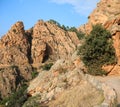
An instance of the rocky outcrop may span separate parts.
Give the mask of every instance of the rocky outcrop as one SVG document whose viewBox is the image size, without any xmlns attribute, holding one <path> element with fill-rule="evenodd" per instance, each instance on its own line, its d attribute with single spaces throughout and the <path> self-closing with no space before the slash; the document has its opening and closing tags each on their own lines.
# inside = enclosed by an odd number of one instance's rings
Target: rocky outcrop
<svg viewBox="0 0 120 107">
<path fill-rule="evenodd" d="M 76 57 L 74 61 L 72 60 L 66 61 L 68 60 L 58 60 L 52 67 L 49 72 L 43 71 L 41 71 L 39 75 L 34 80 L 30 82 L 30 86 L 28 88 L 28 94 L 35 97 L 36 96 L 40 96 L 37 100 L 37 102 L 43 104 L 44 106 L 55 107 L 59 106 L 62 107 L 84 107 L 91 107 L 89 106 L 98 107 L 96 106 L 116 107 L 116 103 L 117 99 L 115 91 L 111 88 L 105 84 L 98 81 L 92 76 L 85 74 L 84 75 L 80 68 L 82 68 L 83 66 L 80 67 L 80 64 L 78 68 L 77 69 L 76 64 L 71 63 L 74 62 L 76 62 L 77 58 Z M 29 104 L 29 101 L 26 103 Z"/>
<path fill-rule="evenodd" d="M 116 75 L 120 74 L 120 70 L 118 69 L 120 69 L 119 64 L 120 66 L 120 47 L 119 49 L 120 45 L 120 11 L 119 6 L 120 8 L 120 4 L 119 0 L 101 0 L 97 5 L 96 9 L 92 12 L 88 18 L 89 18 L 87 23 L 86 24 L 81 26 L 79 29 L 80 30 L 86 33 L 87 34 L 89 34 L 91 30 L 93 25 L 98 24 L 102 24 L 105 28 L 111 32 L 113 40 L 113 45 L 115 49 L 117 60 L 117 64 L 115 65 L 103 66 L 102 68 L 108 73 L 110 74 L 108 75 Z"/>
<path fill-rule="evenodd" d="M 43 62 L 48 58 L 52 60 L 56 60 L 62 58 L 69 58 L 76 49 L 76 47 L 79 42 L 78 37 L 77 39 L 76 33 L 72 32 L 69 32 L 62 29 L 56 25 L 49 22 L 45 22 L 41 20 L 39 20 L 35 25 L 33 29 L 32 42 L 32 51 L 31 49 L 32 55 L 33 63 L 39 63 Z"/>
<path fill-rule="evenodd" d="M 28 57 L 30 48 L 30 44 L 28 40 L 28 38 L 25 33 L 24 26 L 22 22 L 17 22 L 17 23 L 13 25 L 6 35 L 3 36 L 0 40 L 0 80 L 1 78 L 0 85 L 0 90 L 1 96 L 2 98 L 7 96 L 9 95 L 18 88 L 20 87 L 24 80 L 27 81 L 31 79 L 32 78 L 31 74 L 32 70 L 32 68 L 29 64 L 29 59 Z"/>
<path fill-rule="evenodd" d="M 66 31 L 54 24 L 49 22 L 45 22 L 41 20 L 37 22 L 34 27 L 29 30 L 25 31 L 24 28 L 24 26 L 22 22 L 18 22 L 14 25 L 11 28 L 6 35 L 3 36 L 0 41 L 0 56 L 1 60 L 0 62 L 1 66 L 3 64 L 9 65 L 14 64 L 19 65 L 23 65 L 31 63 L 35 64 L 36 63 L 41 63 L 48 59 L 55 60 L 62 58 L 69 58 L 76 49 L 77 45 L 79 42 L 79 41 L 75 32 L 70 32 Z"/>
<path fill-rule="evenodd" d="M 119 74 L 120 76 L 120 69 L 119 71 L 120 67 L 119 64 L 120 66 L 120 47 L 119 49 L 120 45 L 120 17 L 116 17 L 118 18 L 112 19 L 108 21 L 104 24 L 105 28 L 109 30 L 111 32 L 113 40 L 113 45 L 115 49 L 117 60 L 117 64 L 116 65 L 112 65 L 107 67 L 105 67 L 105 70 L 108 72 L 110 72 L 109 75 L 118 75 Z M 110 69 L 111 66 L 112 69 Z"/>
<path fill-rule="evenodd" d="M 0 69 L 2 69 L 2 71 L 0 71 L 1 79 L 1 84 L 0 82 L 1 87 L 0 89 L 1 97 L 4 97 L 9 95 L 13 90 L 15 91 L 22 83 L 22 82 L 21 78 L 26 81 L 30 80 L 32 78 L 31 74 L 32 70 L 32 66 L 34 66 L 36 64 L 40 65 L 48 59 L 53 61 L 53 62 L 61 58 L 67 59 L 68 58 L 69 58 L 76 49 L 77 45 L 79 42 L 76 33 L 66 31 L 54 24 L 49 22 L 45 22 L 41 20 L 37 22 L 34 27 L 30 29 L 25 31 L 24 28 L 23 22 L 18 22 L 13 25 L 6 35 L 3 36 L 0 40 Z M 13 65 L 17 67 L 17 69 L 12 69 Z"/>
<path fill-rule="evenodd" d="M 2 98 L 7 96 L 13 92 L 15 91 L 18 86 L 18 84 L 19 86 L 23 78 L 20 74 L 20 73 L 17 67 L 13 66 L 10 67 L 4 68 L 0 68 L 0 94 L 1 96 L 0 97 Z"/>
<path fill-rule="evenodd" d="M 74 64 L 72 64 L 72 62 L 65 60 L 58 60 L 52 67 L 50 71 L 48 72 L 43 71 L 32 81 L 31 82 L 29 87 L 28 88 L 28 94 L 32 96 L 41 96 L 39 99 L 39 103 L 48 103 L 49 107 L 55 107 L 59 106 L 64 107 L 70 107 L 68 106 L 74 107 L 78 107 L 82 104 L 83 106 L 85 103 L 83 99 L 83 98 L 87 99 L 87 97 L 88 97 L 91 92 L 85 91 L 85 89 L 88 90 L 88 88 L 96 94 L 92 95 L 95 97 L 91 100 L 95 99 L 94 103 L 91 103 L 91 105 L 94 105 L 100 102 L 104 99 L 103 96 L 102 92 L 100 92 L 93 87 L 85 80 L 84 81 L 81 74 L 80 74 L 78 69 L 76 69 Z M 74 96 L 78 97 L 74 101 Z M 72 106 L 72 102 L 77 102 L 73 105 Z M 71 95 L 71 97 L 67 97 L 70 95 Z M 90 101 L 91 99 L 88 98 Z M 96 98 L 98 100 L 95 100 Z M 84 91 L 84 95 L 83 93 Z M 87 101 L 89 100 L 85 100 Z M 62 95 L 64 96 L 61 96 Z M 62 101 L 59 101 L 60 100 Z"/>
<path fill-rule="evenodd" d="M 88 22 L 84 25 L 81 26 L 79 30 L 81 30 L 86 33 L 89 34 L 91 30 L 93 25 L 98 24 L 98 23 L 103 25 L 108 21 L 114 19 L 118 17 L 120 17 L 120 11 L 119 6 L 120 8 L 120 4 L 119 0 L 101 0 L 97 5 L 97 6 L 94 10 L 90 15 L 89 17 L 88 15 Z"/>
<path fill-rule="evenodd" d="M 16 66 L 12 65 L 10 66 L 6 66 L 5 68 L 5 65 L 2 69 L 0 66 L 0 98 L 8 97 L 10 94 L 14 92 L 21 87 L 22 84 L 26 81 L 31 80 L 32 76 L 31 78 L 31 73 L 30 73 L 32 70 L 31 66 Z"/>
<path fill-rule="evenodd" d="M 23 23 L 21 22 L 17 22 L 17 23 L 13 25 L 6 35 L 3 36 L 0 41 L 0 60 L 1 58 L 0 62 L 1 66 L 2 64 L 5 65 L 9 65 L 13 64 L 20 65 L 28 64 L 29 62 L 28 58 L 27 57 L 29 48 L 30 50 L 30 45 L 25 34 L 24 27 Z"/>
</svg>

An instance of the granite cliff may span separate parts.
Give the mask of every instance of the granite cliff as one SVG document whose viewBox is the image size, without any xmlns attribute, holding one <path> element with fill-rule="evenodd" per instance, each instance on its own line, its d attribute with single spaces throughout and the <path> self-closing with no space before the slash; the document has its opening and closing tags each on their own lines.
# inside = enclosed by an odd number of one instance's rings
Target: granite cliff
<svg viewBox="0 0 120 107">
<path fill-rule="evenodd" d="M 119 10 L 120 5 L 120 1 L 118 0 L 101 0 L 97 5 L 97 6 L 94 10 L 89 16 L 88 18 L 88 22 L 85 24 L 81 26 L 80 26 L 79 30 L 85 32 L 87 34 L 89 34 L 92 29 L 92 26 L 96 24 L 101 24 L 108 30 L 109 30 L 112 35 L 113 41 L 113 45 L 115 49 L 117 58 L 117 64 L 115 65 L 103 66 L 103 69 L 107 71 L 108 73 L 109 71 L 109 75 L 116 75 L 120 74 L 120 69 L 119 65 L 120 61 L 120 48 L 119 50 L 120 44 L 120 38 L 119 40 L 120 36 L 120 8 Z"/>
<path fill-rule="evenodd" d="M 33 66 L 37 67 L 41 66 L 40 65 L 48 60 L 53 62 L 61 58 L 67 59 L 68 58 L 69 58 L 76 49 L 77 45 L 79 42 L 75 32 L 69 32 L 64 30 L 60 28 L 56 25 L 41 20 L 37 22 L 34 27 L 30 29 L 25 31 L 24 28 L 23 22 L 18 22 L 13 25 L 6 35 L 3 36 L 0 40 L 0 75 L 1 79 L 0 83 L 1 87 L 0 86 L 1 97 L 8 96 L 12 91 L 17 89 L 23 81 L 28 81 L 32 79 L 32 75 L 31 75 Z M 18 79 L 21 78 L 23 79 Z"/>
<path fill-rule="evenodd" d="M 30 81 L 28 85 L 27 93 L 30 98 L 23 104 L 23 107 L 28 107 L 32 106 L 36 104 L 40 105 L 44 107 L 85 107 L 116 107 L 116 100 L 117 98 L 115 90 L 111 88 L 105 84 L 98 81 L 92 76 L 83 73 L 83 71 L 86 71 L 84 65 L 77 54 L 77 48 L 82 42 L 78 38 L 76 33 L 71 31 L 65 30 L 53 23 L 48 22 L 50 21 L 44 22 L 43 20 L 39 20 L 31 29 L 25 31 L 23 22 L 16 22 L 7 33 L 7 34 L 3 36 L 0 40 L 0 99 L 3 99 L 8 96 L 12 93 L 17 90 L 26 82 Z M 120 74 L 120 48 L 119 50 L 120 44 L 120 4 L 119 0 L 101 0 L 97 5 L 97 7 L 91 14 L 87 23 L 79 28 L 78 30 L 83 32 L 89 34 L 92 28 L 92 26 L 98 23 L 102 24 L 103 26 L 111 32 L 113 39 L 113 44 L 115 48 L 117 59 L 117 64 L 115 65 L 104 66 L 103 68 L 110 74 Z M 53 65 L 49 71 L 43 69 L 43 66 L 49 65 L 51 62 Z M 39 73 L 37 77 L 33 79 L 34 70 L 37 70 Z M 9 104 L 9 102 L 6 103 Z"/>
</svg>

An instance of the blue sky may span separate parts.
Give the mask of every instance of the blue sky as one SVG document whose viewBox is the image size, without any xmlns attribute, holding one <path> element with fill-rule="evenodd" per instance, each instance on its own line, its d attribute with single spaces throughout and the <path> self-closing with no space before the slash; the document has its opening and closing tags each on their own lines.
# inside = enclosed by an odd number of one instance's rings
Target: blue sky
<svg viewBox="0 0 120 107">
<path fill-rule="evenodd" d="M 63 24 L 66 26 L 73 26 L 78 27 L 82 24 L 86 23 L 87 22 L 87 18 L 92 11 L 96 6 L 97 2 L 99 2 L 99 0 L 0 0 L 0 36 L 1 36 L 7 32 L 13 24 L 17 22 L 18 21 L 23 21 L 24 23 L 25 29 L 28 29 L 34 26 L 35 23 L 40 19 L 46 20 L 53 19 L 57 21 L 61 24 Z"/>
</svg>

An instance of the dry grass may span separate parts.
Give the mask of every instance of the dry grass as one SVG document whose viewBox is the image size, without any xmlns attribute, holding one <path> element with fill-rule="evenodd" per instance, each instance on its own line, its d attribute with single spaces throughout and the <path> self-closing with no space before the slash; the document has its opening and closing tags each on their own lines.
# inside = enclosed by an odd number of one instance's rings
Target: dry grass
<svg viewBox="0 0 120 107">
<path fill-rule="evenodd" d="M 103 94 L 102 92 L 96 89 L 89 84 L 88 83 L 84 83 L 84 84 L 77 86 L 70 90 L 63 92 L 56 100 L 49 103 L 49 107 L 91 107 L 101 103 L 104 99 Z"/>
</svg>

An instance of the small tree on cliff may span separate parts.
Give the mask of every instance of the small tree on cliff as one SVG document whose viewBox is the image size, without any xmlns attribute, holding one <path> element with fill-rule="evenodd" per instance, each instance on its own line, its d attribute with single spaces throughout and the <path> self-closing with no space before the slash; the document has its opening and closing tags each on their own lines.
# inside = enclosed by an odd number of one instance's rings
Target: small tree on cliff
<svg viewBox="0 0 120 107">
<path fill-rule="evenodd" d="M 112 64 L 116 63 L 115 49 L 114 48 L 112 44 L 112 37 L 109 31 L 108 31 L 101 26 L 103 25 L 98 24 L 94 26 L 93 27 L 93 28 L 89 35 L 86 38 L 84 44 L 80 47 L 79 51 L 79 55 L 80 54 L 83 61 L 88 70 L 88 74 L 89 73 L 93 75 L 101 75 L 106 74 L 104 73 L 106 72 L 101 69 L 103 65 L 108 64 Z"/>
</svg>

